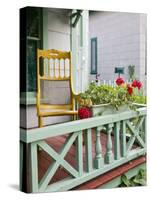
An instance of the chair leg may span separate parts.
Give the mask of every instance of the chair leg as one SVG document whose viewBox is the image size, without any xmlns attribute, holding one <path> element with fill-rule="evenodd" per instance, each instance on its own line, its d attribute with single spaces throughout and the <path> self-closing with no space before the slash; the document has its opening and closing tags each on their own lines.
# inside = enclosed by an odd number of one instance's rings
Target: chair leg
<svg viewBox="0 0 150 200">
<path fill-rule="evenodd" d="M 38 124 L 40 128 L 43 127 L 42 118 L 43 117 L 38 117 Z"/>
</svg>

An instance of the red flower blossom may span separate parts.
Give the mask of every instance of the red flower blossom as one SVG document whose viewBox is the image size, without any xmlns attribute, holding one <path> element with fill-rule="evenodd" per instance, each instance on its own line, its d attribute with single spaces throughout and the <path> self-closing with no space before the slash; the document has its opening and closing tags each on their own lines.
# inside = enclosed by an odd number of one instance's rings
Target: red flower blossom
<svg viewBox="0 0 150 200">
<path fill-rule="evenodd" d="M 132 83 L 132 87 L 136 87 L 140 90 L 142 86 L 142 83 L 138 80 L 134 80 Z"/>
<path fill-rule="evenodd" d="M 118 86 L 123 84 L 124 82 L 123 78 L 119 77 L 118 79 L 117 77 L 116 83 Z"/>
<path fill-rule="evenodd" d="M 78 112 L 80 120 L 81 119 L 83 119 L 91 117 L 91 112 L 89 108 L 87 107 L 82 107 L 80 108 L 79 108 Z"/>
<path fill-rule="evenodd" d="M 127 88 L 127 90 L 129 95 L 132 95 L 133 91 L 133 89 L 128 83 Z"/>
</svg>

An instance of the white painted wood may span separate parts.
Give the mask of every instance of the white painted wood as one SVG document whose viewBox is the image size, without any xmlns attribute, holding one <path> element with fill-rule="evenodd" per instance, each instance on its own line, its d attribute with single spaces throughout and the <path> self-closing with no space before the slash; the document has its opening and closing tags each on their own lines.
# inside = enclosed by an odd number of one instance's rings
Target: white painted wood
<svg viewBox="0 0 150 200">
<path fill-rule="evenodd" d="M 71 27 L 71 46 L 72 54 L 73 78 L 73 82 L 74 88 L 76 92 L 81 92 L 85 90 L 87 88 L 88 84 L 88 75 L 89 71 L 88 66 L 88 22 L 89 20 L 88 15 L 89 17 L 88 11 L 83 10 L 82 15 L 79 20 L 76 26 L 75 27 Z M 73 10 L 73 13 L 77 12 L 75 11 L 77 10 Z M 74 18 L 72 18 L 72 23 L 74 20 Z M 86 79 L 84 78 L 87 77 Z"/>
</svg>

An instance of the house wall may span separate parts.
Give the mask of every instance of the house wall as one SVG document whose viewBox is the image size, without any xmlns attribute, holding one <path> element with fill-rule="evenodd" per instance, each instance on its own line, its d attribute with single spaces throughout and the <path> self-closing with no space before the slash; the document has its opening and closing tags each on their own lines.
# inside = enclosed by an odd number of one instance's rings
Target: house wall
<svg viewBox="0 0 150 200">
<path fill-rule="evenodd" d="M 52 9 L 48 9 L 48 38 L 47 45 L 48 49 L 56 49 L 62 51 L 70 51 L 70 28 L 69 21 L 68 12 L 69 11 L 65 10 L 61 12 L 58 12 L 58 10 Z M 68 98 L 69 87 L 67 83 L 63 82 L 62 84 L 54 83 L 54 82 L 50 85 L 46 82 L 42 84 L 43 90 L 43 96 L 50 101 L 52 101 L 56 103 L 67 103 L 69 99 Z M 28 105 L 27 107 L 23 106 L 21 106 L 20 113 L 21 117 L 20 126 L 24 128 L 33 128 L 38 126 L 38 121 L 37 114 L 36 105 Z M 49 117 L 43 118 L 43 121 L 45 125 L 63 122 L 71 120 L 69 116 L 63 116 L 59 117 L 55 116 L 57 117 Z"/>
<path fill-rule="evenodd" d="M 90 35 L 90 39 L 97 36 L 98 44 L 98 73 L 100 73 L 100 78 L 107 80 L 114 80 L 117 76 L 114 72 L 114 68 L 120 66 L 125 68 L 125 74 L 122 76 L 126 79 L 129 79 L 128 72 L 128 65 L 135 65 L 135 73 L 136 77 L 140 79 L 144 83 L 145 78 L 146 58 L 146 14 L 129 13 L 113 12 L 91 12 L 90 15 L 89 27 Z M 90 81 L 95 79 L 95 75 L 90 75 Z"/>
</svg>

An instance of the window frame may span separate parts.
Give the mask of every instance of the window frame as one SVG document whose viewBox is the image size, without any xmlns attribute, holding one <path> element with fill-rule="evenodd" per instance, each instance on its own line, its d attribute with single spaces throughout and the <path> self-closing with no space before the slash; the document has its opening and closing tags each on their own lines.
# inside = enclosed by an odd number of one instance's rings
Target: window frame
<svg viewBox="0 0 150 200">
<path fill-rule="evenodd" d="M 43 28 L 42 37 L 42 43 L 43 49 L 48 49 L 48 9 L 46 8 L 42 8 L 42 24 Z M 36 103 L 36 93 L 38 92 L 34 91 L 30 91 L 22 92 L 20 90 L 20 105 L 35 105 Z"/>
</svg>

